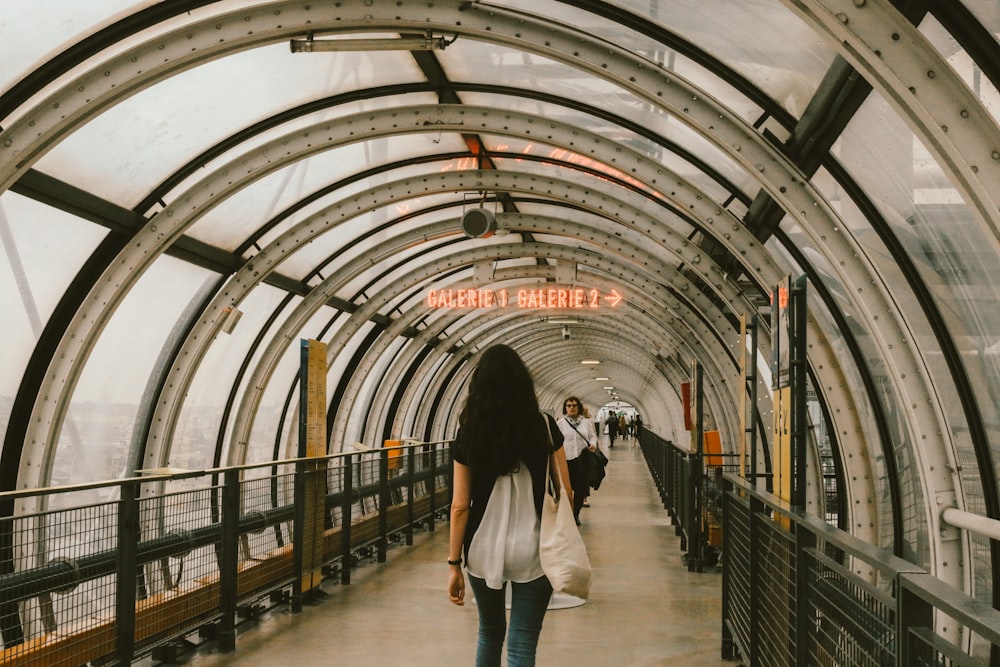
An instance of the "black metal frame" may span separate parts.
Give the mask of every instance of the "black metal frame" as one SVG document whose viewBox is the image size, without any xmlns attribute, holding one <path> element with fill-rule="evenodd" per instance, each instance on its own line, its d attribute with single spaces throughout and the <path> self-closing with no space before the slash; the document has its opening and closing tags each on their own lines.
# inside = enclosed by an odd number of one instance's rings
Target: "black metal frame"
<svg viewBox="0 0 1000 667">
<path fill-rule="evenodd" d="M 342 487 L 326 494 L 324 502 L 314 510 L 323 514 L 325 552 L 321 553 L 324 574 L 331 574 L 339 563 L 341 584 L 349 584 L 351 565 L 360 560 L 355 554 L 374 555 L 374 560 L 384 563 L 390 544 L 405 537 L 405 544 L 412 544 L 415 526 L 435 527 L 435 514 L 448 505 L 443 495 L 450 492 L 450 442 L 404 445 L 391 472 L 386 448 L 367 453 L 350 453 L 171 475 L 159 475 L 60 488 L 0 493 L 0 503 L 8 506 L 34 500 L 55 505 L 60 494 L 118 491 L 118 500 L 100 504 L 115 509 L 117 524 L 113 547 L 67 558 L 52 558 L 44 565 L 14 570 L 12 557 L 0 576 L 0 598 L 13 613 L 4 617 L 7 629 L 0 655 L 1 664 L 48 665 L 66 638 L 78 641 L 85 651 L 73 656 L 80 664 L 111 659 L 123 664 L 210 626 L 221 651 L 235 650 L 237 610 L 253 604 L 248 598 L 270 596 L 276 591 L 291 589 L 291 594 L 278 597 L 291 600 L 293 612 L 301 611 L 302 537 L 298 527 L 319 517 L 306 517 L 306 502 L 274 506 L 272 493 L 263 503 L 270 509 L 249 511 L 241 505 L 247 498 L 243 480 L 266 484 L 267 479 L 253 478 L 255 471 L 282 466 L 296 471 L 284 477 L 294 480 L 294 496 L 298 499 L 307 475 L 339 470 Z M 84 628 L 74 635 L 72 618 L 59 618 L 51 629 L 59 632 L 40 641 L 20 631 L 19 602 L 68 591 L 101 577 L 114 579 L 114 638 L 112 655 L 84 635 L 99 636 L 105 628 Z M 151 629 L 147 622 L 159 601 L 146 596 L 141 576 L 143 566 L 168 558 L 183 558 L 197 548 L 212 551 L 215 575 L 188 583 L 188 589 L 167 591 L 165 608 L 171 595 L 188 595 L 195 587 L 201 596 L 216 596 L 209 610 L 181 607 L 188 617 L 168 620 Z M 195 492 L 221 495 L 221 511 L 206 513 L 208 520 L 192 530 L 170 532 L 154 538 L 142 538 L 139 504 L 157 502 L 149 492 L 168 482 L 199 486 Z M 241 539 L 290 522 L 296 530 L 291 552 L 272 559 L 288 558 L 292 565 L 256 573 L 250 583 L 240 579 L 263 561 L 241 555 Z M 12 537 L 14 522 L 31 517 L 0 517 L 1 533 Z M 375 479 L 357 485 L 362 456 Z M 351 509 L 365 501 L 375 502 L 375 512 L 355 513 Z M 340 526 L 331 528 L 330 513 L 339 512 Z M 77 507 L 47 511 L 50 517 Z"/>
<path fill-rule="evenodd" d="M 798 509 L 733 475 L 724 475 L 723 544 L 722 658 L 740 657 L 745 664 L 775 666 L 836 664 L 840 667 L 859 665 L 906 667 L 914 665 L 991 665 L 986 656 L 970 656 L 963 647 L 950 640 L 956 626 L 983 638 L 994 653 L 1000 642 L 1000 613 L 977 601 L 920 568 Z M 950 619 L 935 626 L 935 616 L 940 614 Z"/>
</svg>

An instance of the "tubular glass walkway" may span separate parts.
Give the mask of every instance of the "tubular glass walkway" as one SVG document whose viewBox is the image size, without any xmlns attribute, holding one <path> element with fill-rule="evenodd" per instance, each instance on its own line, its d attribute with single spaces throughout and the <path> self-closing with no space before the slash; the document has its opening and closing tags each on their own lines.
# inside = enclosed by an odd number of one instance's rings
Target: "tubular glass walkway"
<svg viewBox="0 0 1000 667">
<path fill-rule="evenodd" d="M 583 532 L 595 572 L 590 599 L 584 606 L 549 610 L 538 650 L 538 665 L 611 665 L 625 667 L 733 665 L 720 659 L 721 574 L 688 572 L 681 559 L 680 542 L 659 499 L 639 449 L 629 441 L 620 441 L 611 450 L 607 477 L 582 514 Z M 320 664 L 437 666 L 474 664 L 477 627 L 476 607 L 470 599 L 464 607 L 451 606 L 446 597 L 448 524 L 442 521 L 434 532 L 417 533 L 413 546 L 394 546 L 384 565 L 364 564 L 354 570 L 351 585 L 341 586 L 334 577 L 321 584 L 326 597 L 295 615 L 280 606 L 241 630 L 234 653 L 214 653 L 209 644 L 184 662 L 193 667 L 307 666 Z"/>
</svg>

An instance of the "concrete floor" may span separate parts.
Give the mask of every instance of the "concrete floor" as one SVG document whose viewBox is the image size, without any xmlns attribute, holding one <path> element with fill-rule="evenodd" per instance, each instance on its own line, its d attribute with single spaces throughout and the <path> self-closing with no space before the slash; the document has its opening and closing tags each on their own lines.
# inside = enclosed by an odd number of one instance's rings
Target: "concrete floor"
<svg viewBox="0 0 1000 667">
<path fill-rule="evenodd" d="M 593 566 L 593 586 L 586 605 L 548 611 L 538 648 L 538 666 L 693 667 L 735 665 L 720 658 L 721 575 L 717 573 L 689 573 L 681 560 L 680 542 L 663 509 L 638 447 L 620 440 L 609 452 L 611 460 L 604 483 L 591 497 L 592 508 L 584 509 L 582 530 Z M 321 586 L 328 596 L 296 615 L 281 607 L 239 632 L 236 652 L 221 655 L 206 647 L 182 661 L 191 667 L 306 667 L 317 665 L 437 667 L 444 665 L 474 665 L 478 615 L 471 599 L 463 608 L 449 604 L 446 593 L 448 525 L 444 521 L 435 532 L 416 534 L 413 546 L 392 546 L 385 565 L 366 564 L 355 569 L 349 587 L 328 580 Z"/>
</svg>

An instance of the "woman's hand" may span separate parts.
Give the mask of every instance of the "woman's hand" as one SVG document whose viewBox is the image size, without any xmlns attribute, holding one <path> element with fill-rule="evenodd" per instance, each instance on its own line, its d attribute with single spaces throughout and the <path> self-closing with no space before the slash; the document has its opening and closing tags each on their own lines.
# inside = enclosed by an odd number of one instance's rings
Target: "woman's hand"
<svg viewBox="0 0 1000 667">
<path fill-rule="evenodd" d="M 448 589 L 449 599 L 453 604 L 461 606 L 464 605 L 465 589 L 465 583 L 464 574 L 460 566 L 449 566 L 450 571 Z"/>
</svg>

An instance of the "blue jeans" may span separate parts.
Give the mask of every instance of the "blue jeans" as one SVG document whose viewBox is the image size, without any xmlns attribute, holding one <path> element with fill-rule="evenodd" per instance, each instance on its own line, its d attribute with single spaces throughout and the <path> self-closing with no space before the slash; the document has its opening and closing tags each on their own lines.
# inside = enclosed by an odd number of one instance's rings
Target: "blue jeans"
<svg viewBox="0 0 1000 667">
<path fill-rule="evenodd" d="M 511 583 L 511 599 L 510 630 L 507 634 L 505 589 L 498 590 L 489 588 L 484 580 L 470 575 L 469 579 L 479 612 L 479 635 L 477 649 L 476 667 L 501 667 L 501 653 L 506 633 L 507 639 L 508 667 L 534 667 L 536 648 L 543 621 L 553 589 L 545 575 L 528 583 Z"/>
</svg>

